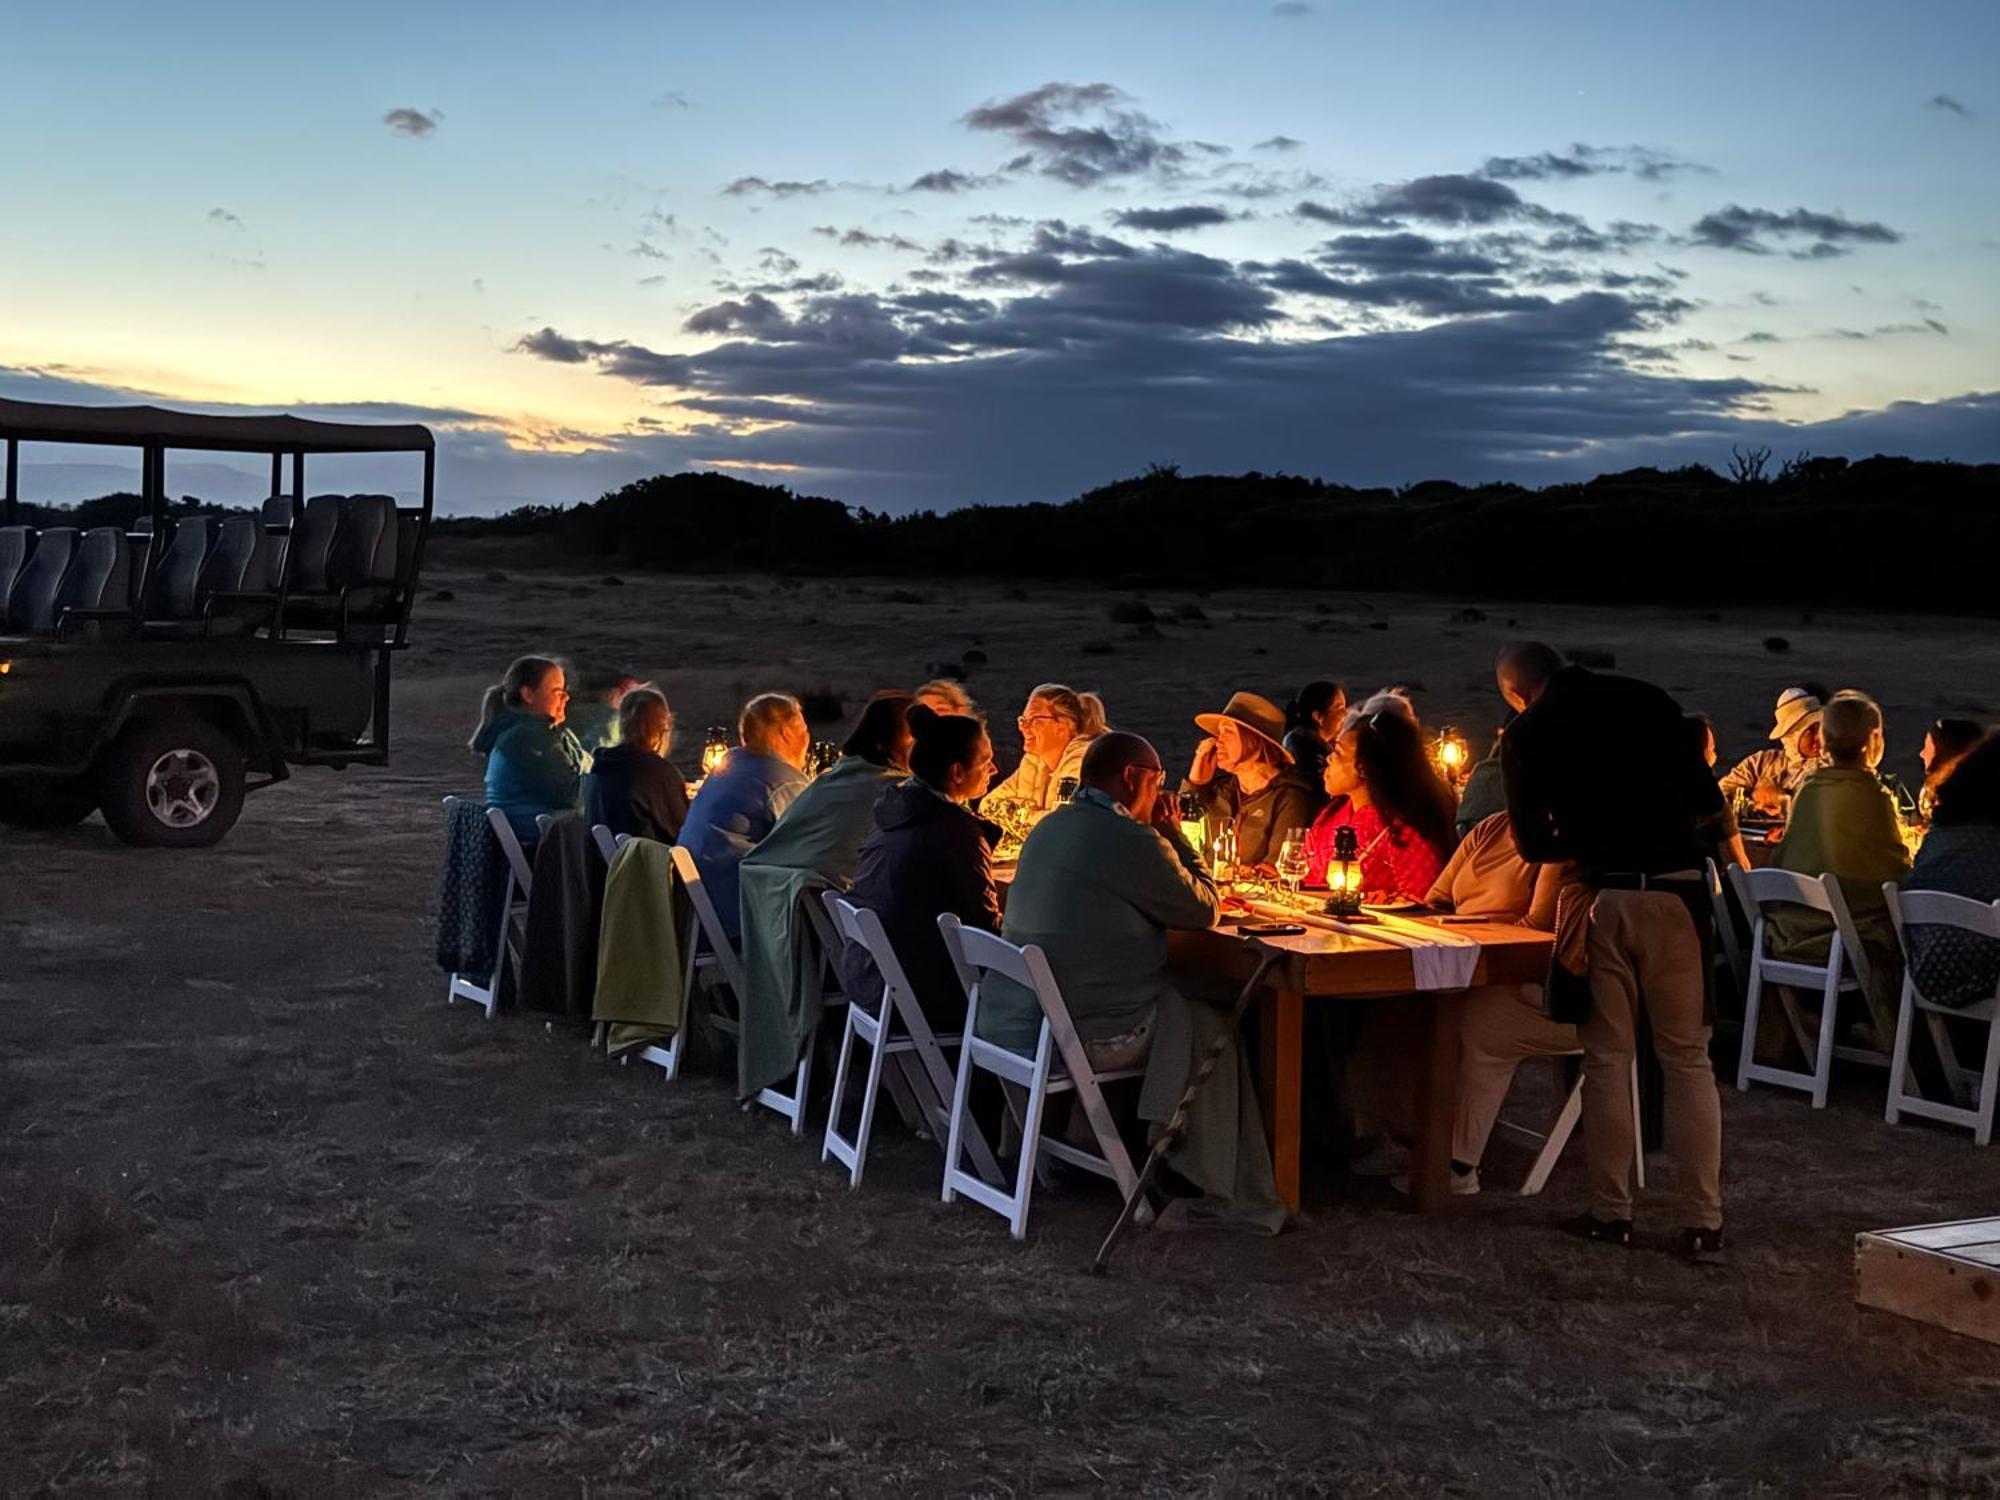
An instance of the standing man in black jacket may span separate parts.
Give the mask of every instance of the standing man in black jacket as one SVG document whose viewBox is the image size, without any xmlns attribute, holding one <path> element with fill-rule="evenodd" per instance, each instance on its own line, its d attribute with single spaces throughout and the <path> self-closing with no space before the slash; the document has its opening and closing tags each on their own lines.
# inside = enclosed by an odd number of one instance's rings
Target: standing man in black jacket
<svg viewBox="0 0 2000 1500">
<path fill-rule="evenodd" d="M 1521 642 L 1501 651 L 1496 668 L 1502 695 L 1521 714 L 1504 737 L 1502 755 L 1509 810 L 1522 854 L 1531 863 L 1571 860 L 1595 894 L 1586 941 L 1590 1008 L 1578 1025 L 1585 1053 L 1583 1121 L 1592 1211 L 1565 1226 L 1589 1239 L 1629 1246 L 1632 1232 L 1632 1165 L 1637 1128 L 1629 1083 L 1641 1006 L 1665 1074 L 1668 1146 L 1686 1211 L 1676 1247 L 1694 1257 L 1717 1255 L 1722 1247 L 1720 1102 L 1708 1053 L 1706 895 L 1697 825 L 1723 811 L 1720 791 L 1686 734 L 1681 706 L 1655 685 L 1566 667 L 1546 644 Z"/>
</svg>

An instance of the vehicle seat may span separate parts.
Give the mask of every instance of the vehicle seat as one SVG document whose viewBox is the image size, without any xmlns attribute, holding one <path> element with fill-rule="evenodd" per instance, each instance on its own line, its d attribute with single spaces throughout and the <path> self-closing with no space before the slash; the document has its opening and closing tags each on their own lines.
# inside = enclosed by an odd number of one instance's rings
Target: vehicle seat
<svg viewBox="0 0 2000 1500">
<path fill-rule="evenodd" d="M 153 594 L 146 611 L 148 619 L 188 620 L 196 616 L 199 604 L 198 587 L 211 542 L 212 521 L 207 516 L 183 517 L 178 521 L 154 575 Z"/>
<path fill-rule="evenodd" d="M 266 538 L 260 514 L 236 513 L 224 517 L 216 531 L 196 588 L 196 609 L 208 622 L 208 628 L 219 634 L 239 634 L 265 623 L 271 615 L 272 603 L 255 599 L 222 601 L 210 608 L 211 595 L 260 592 L 267 575 L 269 556 L 282 551 L 282 539 Z"/>
<path fill-rule="evenodd" d="M 33 549 L 34 529 L 23 525 L 0 527 L 0 626 L 4 626 L 8 602 L 14 583 L 26 564 Z"/>
<path fill-rule="evenodd" d="M 131 553 L 122 527 L 93 528 L 83 533 L 72 562 L 56 592 L 52 623 L 43 629 L 52 629 L 66 610 L 94 611 L 130 608 L 131 593 Z M 94 632 L 94 624 L 83 628 Z"/>
<path fill-rule="evenodd" d="M 6 627 L 12 633 L 47 633 L 53 630 L 58 594 L 77 548 L 80 532 L 72 526 L 46 529 L 40 534 L 32 554 L 16 579 L 7 604 Z"/>
<path fill-rule="evenodd" d="M 248 579 L 240 586 L 247 590 L 259 589 L 276 594 L 282 587 L 287 566 L 294 522 L 292 499 L 286 495 L 274 495 L 262 501 L 261 514 L 263 526 L 260 576 L 254 581 Z M 281 534 L 274 536 L 269 532 L 272 527 L 281 528 Z"/>
<path fill-rule="evenodd" d="M 304 517 L 292 534 L 288 563 L 291 591 L 301 593 L 319 593 L 329 590 L 329 570 L 341 521 L 344 496 L 328 494 L 313 496 L 306 502 Z"/>
</svg>

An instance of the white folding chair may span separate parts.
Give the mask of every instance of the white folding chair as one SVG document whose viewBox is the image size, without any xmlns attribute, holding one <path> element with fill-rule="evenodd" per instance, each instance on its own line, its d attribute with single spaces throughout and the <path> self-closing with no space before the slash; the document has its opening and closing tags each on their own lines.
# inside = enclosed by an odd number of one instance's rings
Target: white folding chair
<svg viewBox="0 0 2000 1500">
<path fill-rule="evenodd" d="M 496 1013 L 508 948 L 508 936 L 512 918 L 515 886 L 526 861 L 504 818 L 493 809 L 486 809 L 488 825 L 498 831 L 505 828 L 501 846 L 507 852 L 509 877 L 500 910 L 493 971 L 482 980 L 457 972 L 448 975 L 447 1004 L 465 999 L 481 1007 L 487 1019 L 492 1019 Z M 464 799 L 449 795 L 443 799 L 448 819 L 454 806 Z M 524 884 L 521 897 L 525 900 L 526 888 Z"/>
<path fill-rule="evenodd" d="M 941 1198 L 949 1204 L 961 1194 L 1007 1219 L 1013 1239 L 1024 1238 L 1038 1158 L 1041 1153 L 1110 1179 L 1129 1197 L 1138 1178 L 1101 1090 L 1103 1083 L 1144 1076 L 1142 1067 L 1102 1072 L 1093 1070 L 1042 950 L 1038 946 L 1018 947 L 994 935 L 962 925 L 947 912 L 937 919 L 967 997 L 967 1009 L 951 1109 Z M 973 1071 L 985 1071 L 1023 1091 L 1020 1154 L 1012 1192 L 993 1186 L 959 1165 L 969 1137 L 983 1138 L 967 1109 Z M 1031 991 L 1039 1002 L 1042 1018 L 1035 1050 L 1030 1056 L 981 1039 L 976 1032 L 982 986 L 990 974 L 1001 974 Z M 1098 1154 L 1042 1133 L 1046 1100 L 1061 1093 L 1074 1093 L 1100 1150 Z"/>
<path fill-rule="evenodd" d="M 2000 992 L 1965 1007 L 1944 1007 L 1924 998 L 1916 985 L 1907 928 L 1916 925 L 1951 928 L 2000 941 L 2000 900 L 1990 904 L 1942 892 L 1901 890 L 1891 882 L 1882 888 L 1906 963 L 1891 1069 L 1885 1119 L 1895 1125 L 1903 1112 L 1973 1130 L 1977 1145 L 1990 1145 L 1995 1117 L 1996 1080 L 2000 1080 Z M 1940 1058 L 1955 1087 L 1976 1077 L 1971 1107 L 1936 1102 L 1909 1091 L 1908 1058 L 1911 1034 L 1918 1012 L 1925 1016 Z M 1947 1016 L 1987 1023 L 1988 1035 L 1983 1066 L 1976 1076 L 1959 1067 L 1944 1020 Z"/>
<path fill-rule="evenodd" d="M 1546 1135 L 1502 1119 L 1496 1124 L 1512 1133 L 1541 1141 L 1542 1145 L 1519 1191 L 1519 1196 L 1534 1196 L 1541 1193 L 1580 1121 L 1585 1080 L 1580 1070 L 1575 1081 L 1568 1090 L 1561 1108 Z M 1635 1187 L 1641 1191 L 1645 1186 L 1645 1171 L 1643 1130 L 1638 1127 L 1641 1118 L 1637 1061 L 1635 1057 L 1630 1076 L 1631 1104 L 1635 1123 L 1633 1176 Z M 1563 1055 L 1581 1057 L 1581 1051 Z"/>
<path fill-rule="evenodd" d="M 1741 1003 L 1747 990 L 1748 970 L 1736 917 L 1731 905 L 1722 875 L 1713 859 L 1704 860 L 1704 876 L 1709 894 L 1717 943 L 1716 964 L 1718 980 L 1726 973 L 1729 983 L 1729 992 Z"/>
<path fill-rule="evenodd" d="M 686 849 L 677 845 L 670 850 L 674 872 L 688 900 L 691 916 L 682 940 L 685 956 L 683 1022 L 667 1048 L 649 1047 L 640 1050 L 642 1059 L 662 1065 L 668 1079 L 676 1078 L 683 1053 L 684 1040 L 692 1020 L 697 984 L 704 987 L 712 994 L 725 989 L 731 999 L 728 1013 L 711 1012 L 710 1021 L 724 1036 L 737 1036 L 737 1022 L 744 986 L 740 956 L 729 939 L 693 858 Z"/>
<path fill-rule="evenodd" d="M 593 824 L 590 831 L 595 845 L 602 859 L 608 867 L 617 849 L 628 839 L 630 835 L 615 835 L 606 824 Z"/>
<path fill-rule="evenodd" d="M 1746 870 L 1733 864 L 1729 873 L 1744 910 L 1752 917 L 1753 934 L 1737 1084 L 1742 1091 L 1754 1080 L 1808 1092 L 1814 1108 L 1824 1108 L 1834 1057 L 1879 1064 L 1888 1057 L 1872 1049 L 1837 1046 L 1840 997 L 1865 994 L 1869 969 L 1836 877 L 1826 874 L 1814 879 L 1779 869 Z M 1792 998 L 1781 990 L 1778 997 L 1795 1038 L 1812 1063 L 1811 1072 L 1802 1072 L 1755 1061 L 1755 1048 L 1766 982 L 1821 993 L 1821 1005 L 1817 1028 L 1808 1028 Z M 1827 962 L 1816 965 L 1774 959 L 1767 954 L 1766 904 L 1789 903 L 1825 913 L 1833 920 Z"/>
<path fill-rule="evenodd" d="M 960 1034 L 934 1034 L 878 915 L 830 890 L 822 893 L 823 904 L 841 940 L 866 950 L 884 981 L 879 1011 L 873 1016 L 850 995 L 820 1160 L 836 1159 L 849 1169 L 851 1188 L 860 1187 L 886 1060 L 895 1058 L 905 1093 L 914 1101 L 916 1116 L 940 1144 L 948 1140 L 954 1080 L 943 1051 L 961 1045 Z M 870 1048 L 856 1132 L 852 1137 L 842 1136 L 839 1126 L 856 1039 Z M 1000 1171 L 983 1140 L 976 1136 L 966 1143 L 976 1166 L 987 1182 L 1001 1182 Z"/>
<path fill-rule="evenodd" d="M 825 1005 L 845 1004 L 845 997 L 839 988 L 835 960 L 842 944 L 816 891 L 803 892 L 798 903 L 807 923 L 806 941 L 817 958 L 816 971 L 821 975 Z M 805 1037 L 792 1091 L 788 1093 L 777 1087 L 762 1088 L 752 1102 L 772 1110 L 785 1119 L 793 1136 L 803 1135 L 818 1031 L 816 1025 Z"/>
</svg>

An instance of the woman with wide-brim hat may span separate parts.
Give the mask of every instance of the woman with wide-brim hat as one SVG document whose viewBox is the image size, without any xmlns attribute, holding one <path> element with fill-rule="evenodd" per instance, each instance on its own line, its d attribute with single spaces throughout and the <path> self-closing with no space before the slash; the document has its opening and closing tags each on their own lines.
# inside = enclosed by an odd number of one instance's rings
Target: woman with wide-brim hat
<svg viewBox="0 0 2000 1500">
<path fill-rule="evenodd" d="M 1295 765 L 1292 755 L 1284 748 L 1285 716 L 1275 703 L 1255 693 L 1236 692 L 1220 713 L 1199 714 L 1194 721 L 1206 733 L 1196 750 L 1184 787 L 1201 798 L 1212 831 L 1226 824 L 1234 829 L 1238 863 L 1251 866 L 1272 865 L 1287 833 L 1308 827 L 1325 799 L 1322 791 Z"/>
</svg>

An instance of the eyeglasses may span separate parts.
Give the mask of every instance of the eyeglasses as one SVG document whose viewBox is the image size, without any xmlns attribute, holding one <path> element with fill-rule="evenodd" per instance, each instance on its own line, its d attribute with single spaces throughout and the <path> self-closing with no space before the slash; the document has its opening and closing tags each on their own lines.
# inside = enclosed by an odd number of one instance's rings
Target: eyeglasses
<svg viewBox="0 0 2000 1500">
<path fill-rule="evenodd" d="M 1017 727 L 1024 730 L 1035 724 L 1044 722 L 1053 723 L 1059 723 L 1070 722 L 1063 717 L 1056 715 L 1038 714 L 1023 716 L 1017 719 Z"/>
</svg>

